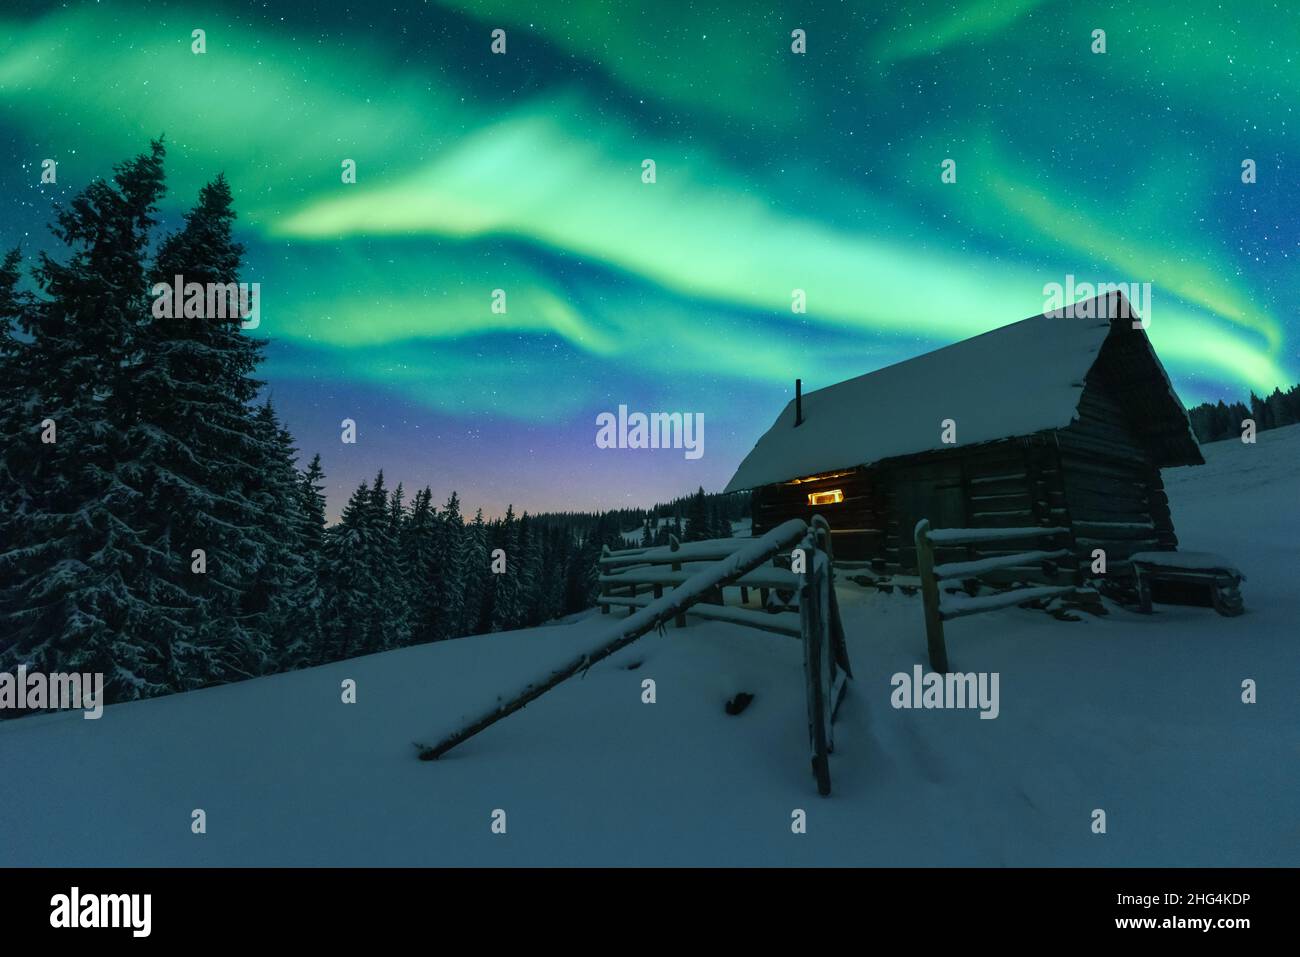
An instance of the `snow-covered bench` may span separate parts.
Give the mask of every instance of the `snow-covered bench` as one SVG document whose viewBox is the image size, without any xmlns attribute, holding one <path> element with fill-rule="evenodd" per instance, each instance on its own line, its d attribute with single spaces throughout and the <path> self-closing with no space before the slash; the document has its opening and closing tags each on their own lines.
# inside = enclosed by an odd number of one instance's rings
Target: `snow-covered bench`
<svg viewBox="0 0 1300 957">
<path fill-rule="evenodd" d="M 1132 554 L 1130 560 L 1134 573 L 1141 612 L 1152 613 L 1152 583 L 1165 583 L 1198 586 L 1208 589 L 1212 606 L 1220 615 L 1235 616 L 1243 613 L 1244 607 L 1238 586 L 1245 578 L 1228 559 L 1214 553 L 1189 551 L 1149 551 Z"/>
</svg>

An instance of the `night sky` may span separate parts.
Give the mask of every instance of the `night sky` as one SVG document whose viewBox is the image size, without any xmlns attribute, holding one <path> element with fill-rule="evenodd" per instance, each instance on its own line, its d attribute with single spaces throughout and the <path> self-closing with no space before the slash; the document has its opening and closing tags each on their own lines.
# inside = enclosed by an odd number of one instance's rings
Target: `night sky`
<svg viewBox="0 0 1300 957">
<path fill-rule="evenodd" d="M 414 4 L 4 3 L 0 13 L 0 244 L 49 249 L 52 207 L 165 133 L 170 190 L 164 221 L 173 226 L 202 183 L 224 170 L 234 188 L 248 281 L 261 282 L 261 334 L 273 339 L 262 377 L 304 452 L 321 452 L 334 516 L 350 488 L 382 466 L 390 484 L 431 485 L 439 501 L 456 487 L 472 513 L 645 506 L 695 489 L 720 489 L 790 396 L 796 375 L 812 390 L 1042 311 L 1047 282 L 1152 282 L 1151 337 L 1185 402 L 1240 397 L 1298 380 L 1296 104 L 1300 102 L 1300 8 L 1286 4 L 981 1 L 960 3 L 647 3 L 499 0 Z M 705 452 L 597 449 L 595 417 L 622 404 L 634 411 L 703 412 Z M 342 419 L 358 422 L 358 444 L 340 444 Z M 57 160 L 57 185 L 39 183 L 43 159 Z M 490 52 L 492 29 L 506 30 L 506 55 Z M 807 314 L 791 313 L 792 289 L 806 290 Z M 807 54 L 791 53 L 793 29 L 806 30 Z M 493 289 L 507 292 L 507 314 L 491 312 Z M 193 29 L 206 30 L 206 54 L 191 53 Z M 1255 160 L 1258 182 L 1242 183 L 1242 160 Z M 342 183 L 343 160 L 357 161 L 357 183 Z M 941 182 L 941 164 L 955 159 L 957 183 Z M 656 161 L 657 183 L 641 182 L 645 158 Z M 1094 29 L 1106 30 L 1106 54 L 1092 53 Z M 863 427 L 891 412 L 862 409 Z"/>
</svg>

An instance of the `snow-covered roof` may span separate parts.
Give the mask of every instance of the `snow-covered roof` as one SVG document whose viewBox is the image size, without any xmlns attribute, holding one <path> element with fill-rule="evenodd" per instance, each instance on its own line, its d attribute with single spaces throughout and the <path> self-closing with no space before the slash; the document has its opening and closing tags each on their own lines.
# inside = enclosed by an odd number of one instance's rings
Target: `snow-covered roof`
<svg viewBox="0 0 1300 957">
<path fill-rule="evenodd" d="M 739 467 L 726 489 L 727 493 L 870 464 L 888 458 L 1027 435 L 1068 426 L 1074 420 L 1087 375 L 1109 335 L 1129 333 L 1141 337 L 1157 368 L 1164 374 L 1143 330 L 1132 330 L 1132 320 L 1042 315 L 1017 322 L 803 396 L 803 423 L 795 428 L 795 402 L 791 400 Z M 956 424 L 956 445 L 941 442 L 942 421 L 951 418 Z M 1158 388 L 1185 414 L 1165 375 Z M 1103 316 L 1123 314 L 1110 303 L 1111 311 L 1093 310 Z"/>
</svg>

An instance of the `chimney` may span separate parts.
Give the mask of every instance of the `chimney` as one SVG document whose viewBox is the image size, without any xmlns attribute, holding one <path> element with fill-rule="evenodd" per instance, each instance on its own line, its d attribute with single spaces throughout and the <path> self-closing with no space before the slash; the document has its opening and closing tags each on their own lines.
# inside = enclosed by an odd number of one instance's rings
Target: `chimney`
<svg viewBox="0 0 1300 957">
<path fill-rule="evenodd" d="M 802 411 L 802 380 L 797 378 L 795 385 L 795 427 L 801 426 L 803 420 Z"/>
</svg>

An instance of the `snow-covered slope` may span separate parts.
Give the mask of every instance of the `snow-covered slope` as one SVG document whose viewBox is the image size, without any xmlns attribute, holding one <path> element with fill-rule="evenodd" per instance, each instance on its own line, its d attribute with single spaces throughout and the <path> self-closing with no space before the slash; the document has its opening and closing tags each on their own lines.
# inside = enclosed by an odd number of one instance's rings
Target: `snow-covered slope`
<svg viewBox="0 0 1300 957">
<path fill-rule="evenodd" d="M 0 723 L 0 864 L 824 864 L 1217 865 L 1300 864 L 1300 672 L 1296 462 L 1300 462 L 1300 427 L 1261 433 L 1257 446 L 1223 442 L 1205 447 L 1207 465 L 1165 473 L 1178 533 L 1185 548 L 1222 552 L 1245 572 L 1246 615 L 1226 620 L 1208 609 L 1162 606 L 1150 618 L 1116 609 L 1108 618 L 1069 624 L 1032 611 L 1010 610 L 950 622 L 947 639 L 954 669 L 1000 672 L 1000 716 L 981 721 L 975 711 L 893 710 L 890 677 L 925 659 L 920 599 L 840 585 L 856 678 L 837 724 L 832 797 L 817 798 L 808 765 L 799 645 L 790 639 L 704 622 L 647 637 L 431 764 L 417 761 L 413 741 L 430 741 L 507 690 L 563 661 L 610 620 L 596 615 L 532 631 L 445 642 L 184 695 L 109 708 L 98 722 L 60 714 Z M 723 701 L 740 690 L 756 696 L 742 716 L 725 716 Z M 358 704 L 340 703 L 340 681 L 357 680 Z M 1258 682 L 1258 704 L 1241 703 L 1241 681 Z M 791 833 L 791 811 L 807 810 L 807 834 Z M 507 834 L 490 832 L 493 809 L 507 811 Z M 190 833 L 194 808 L 207 812 L 207 834 Z M 642 704 L 642 680 L 655 679 L 658 703 Z M 1107 811 L 1107 834 L 1090 832 L 1095 808 Z"/>
</svg>

